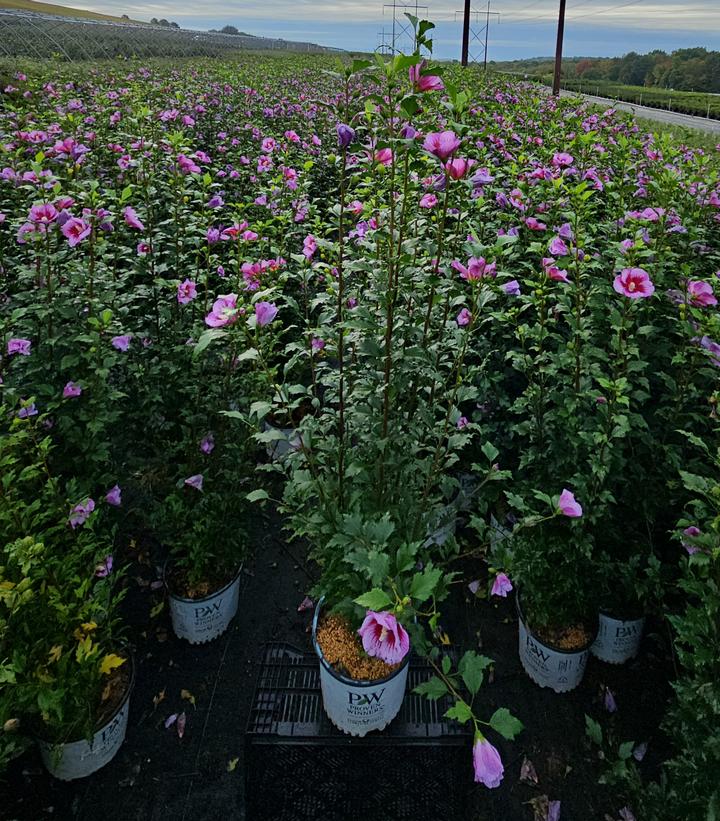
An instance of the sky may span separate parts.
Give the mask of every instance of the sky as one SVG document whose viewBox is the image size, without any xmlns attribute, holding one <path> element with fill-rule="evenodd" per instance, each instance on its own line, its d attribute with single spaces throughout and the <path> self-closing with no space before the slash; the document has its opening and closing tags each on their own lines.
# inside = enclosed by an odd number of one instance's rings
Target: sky
<svg viewBox="0 0 720 821">
<path fill-rule="evenodd" d="M 307 41 L 340 48 L 371 51 L 392 40 L 393 10 L 386 0 L 206 0 L 147 0 L 77 0 L 77 6 L 106 13 L 127 14 L 134 19 L 166 18 L 188 28 L 208 30 L 230 24 L 249 34 Z M 565 56 L 618 56 L 631 51 L 642 53 L 658 48 L 666 51 L 698 45 L 720 51 L 720 0 L 567 0 Z M 490 60 L 507 60 L 554 54 L 559 0 L 492 0 L 490 21 L 488 53 Z M 463 0 L 418 0 L 418 16 L 435 21 L 434 56 L 443 59 L 459 58 Z M 470 48 L 474 58 L 482 60 L 487 0 L 473 0 L 473 35 Z M 403 50 L 408 42 L 401 29 L 406 22 L 401 8 L 396 9 L 396 45 Z M 415 14 L 415 0 L 395 0 L 404 3 Z"/>
</svg>

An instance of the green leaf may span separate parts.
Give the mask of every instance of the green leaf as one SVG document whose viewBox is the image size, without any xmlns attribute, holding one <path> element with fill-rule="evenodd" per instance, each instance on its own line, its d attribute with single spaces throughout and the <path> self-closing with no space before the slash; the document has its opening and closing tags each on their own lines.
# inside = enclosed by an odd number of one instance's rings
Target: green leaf
<svg viewBox="0 0 720 821">
<path fill-rule="evenodd" d="M 486 442 L 481 448 L 484 455 L 485 455 L 489 462 L 494 462 L 499 453 L 498 449 L 490 442 Z"/>
<path fill-rule="evenodd" d="M 389 569 L 389 558 L 386 553 L 380 551 L 374 548 L 368 549 L 359 549 L 345 555 L 345 560 L 351 563 L 355 569 L 365 574 L 370 584 L 377 586 L 382 584 L 387 578 Z"/>
<path fill-rule="evenodd" d="M 281 430 L 276 428 L 270 428 L 265 431 L 254 434 L 254 439 L 259 442 L 267 444 L 275 441 L 286 440 L 287 438 L 286 434 Z M 230 411 L 225 413 L 230 417 L 234 414 L 238 414 L 238 418 L 243 418 L 242 415 L 237 412 Z"/>
<path fill-rule="evenodd" d="M 421 58 L 417 55 L 403 55 L 401 54 L 394 57 L 393 62 L 393 70 L 396 72 L 405 72 L 412 66 L 417 64 Z"/>
<path fill-rule="evenodd" d="M 432 596 L 442 576 L 442 570 L 439 568 L 434 568 L 430 562 L 422 573 L 416 573 L 413 578 L 410 589 L 410 596 L 418 601 L 422 603 Z"/>
<path fill-rule="evenodd" d="M 447 694 L 448 690 L 444 682 L 436 676 L 432 676 L 429 680 L 420 684 L 414 688 L 413 692 L 425 696 L 431 700 L 436 700 Z"/>
<path fill-rule="evenodd" d="M 595 721 L 589 716 L 586 713 L 585 717 L 586 729 L 586 734 L 590 739 L 594 743 L 598 746 L 602 746 L 603 736 L 602 729 L 599 723 Z"/>
<path fill-rule="evenodd" d="M 522 722 L 513 716 L 507 708 L 503 707 L 497 710 L 490 719 L 490 726 L 507 740 L 513 740 L 524 728 Z"/>
<path fill-rule="evenodd" d="M 266 490 L 261 489 L 257 489 L 247 494 L 245 498 L 251 502 L 263 501 L 270 498 Z"/>
<path fill-rule="evenodd" d="M 215 340 L 224 337 L 228 333 L 224 330 L 219 328 L 212 328 L 205 331 L 200 337 L 193 351 L 193 357 L 197 356 L 201 353 Z"/>
<path fill-rule="evenodd" d="M 689 490 L 695 493 L 706 494 L 709 488 L 709 483 L 706 478 L 680 470 L 679 472 L 685 487 Z"/>
<path fill-rule="evenodd" d="M 444 656 L 442 660 L 442 669 L 444 674 L 447 675 L 450 671 L 452 664 L 451 660 L 448 656 Z"/>
<path fill-rule="evenodd" d="M 456 702 L 457 703 L 446 711 L 445 716 L 455 720 L 462 724 L 463 724 L 472 718 L 472 712 L 469 706 L 464 701 L 460 700 Z"/>
<path fill-rule="evenodd" d="M 270 402 L 262 401 L 255 401 L 250 406 L 250 415 L 256 415 L 259 420 L 261 420 L 271 412 L 273 406 Z"/>
<path fill-rule="evenodd" d="M 234 410 L 223 410 L 218 413 L 229 418 L 237 419 L 243 421 L 247 423 L 247 420 L 244 414 L 238 411 Z"/>
<path fill-rule="evenodd" d="M 363 59 L 359 59 L 355 58 L 351 65 L 351 73 L 355 74 L 360 71 L 363 71 L 371 66 L 371 61 Z"/>
<path fill-rule="evenodd" d="M 508 502 L 512 507 L 521 512 L 525 511 L 528 508 L 523 497 L 509 491 L 505 491 L 504 494 Z"/>
<path fill-rule="evenodd" d="M 250 360 L 254 360 L 258 358 L 258 350 L 254 348 L 250 348 L 237 356 L 237 362 L 241 362 Z"/>
<path fill-rule="evenodd" d="M 403 111 L 408 118 L 412 118 L 418 110 L 420 106 L 418 101 L 414 95 L 409 95 L 402 100 L 401 107 Z"/>
<path fill-rule="evenodd" d="M 370 610 L 377 611 L 389 606 L 392 602 L 389 596 L 382 590 L 378 588 L 374 588 L 370 591 L 362 595 L 355 599 L 355 603 Z"/>
<path fill-rule="evenodd" d="M 619 753 L 618 753 L 620 760 L 625 761 L 629 759 L 632 754 L 635 745 L 634 741 L 628 741 L 621 744 L 619 748 Z"/>
<path fill-rule="evenodd" d="M 417 543 L 412 543 L 410 544 L 404 544 L 397 550 L 395 563 L 396 565 L 396 572 L 399 574 L 406 572 L 412 568 L 416 563 Z"/>
<path fill-rule="evenodd" d="M 484 671 L 493 664 L 493 660 L 485 656 L 480 655 L 474 651 L 468 651 L 463 656 L 458 666 L 458 669 L 469 692 L 474 696 L 480 688 L 484 679 Z"/>
</svg>

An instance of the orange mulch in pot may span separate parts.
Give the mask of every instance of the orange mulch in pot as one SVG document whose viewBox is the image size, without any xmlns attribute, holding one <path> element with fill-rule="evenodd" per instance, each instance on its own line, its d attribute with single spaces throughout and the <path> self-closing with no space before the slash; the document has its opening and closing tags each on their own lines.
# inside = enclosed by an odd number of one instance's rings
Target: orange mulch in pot
<svg viewBox="0 0 720 821">
<path fill-rule="evenodd" d="M 389 665 L 379 659 L 370 657 L 364 652 L 360 637 L 353 631 L 345 618 L 338 615 L 329 615 L 321 619 L 317 631 L 317 641 L 327 662 L 340 673 L 356 680 L 376 680 L 386 677 L 401 665 Z"/>
<path fill-rule="evenodd" d="M 573 625 L 573 626 L 562 628 L 542 628 L 535 631 L 540 638 L 546 643 L 554 647 L 567 651 L 573 651 L 580 650 L 586 646 L 592 637 L 592 635 L 583 625 Z"/>
</svg>

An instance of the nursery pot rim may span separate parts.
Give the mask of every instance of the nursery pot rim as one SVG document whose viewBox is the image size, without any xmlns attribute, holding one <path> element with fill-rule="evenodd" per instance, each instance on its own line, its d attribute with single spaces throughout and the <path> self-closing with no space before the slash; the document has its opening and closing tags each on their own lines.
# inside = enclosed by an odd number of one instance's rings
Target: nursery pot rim
<svg viewBox="0 0 720 821">
<path fill-rule="evenodd" d="M 365 687 L 375 686 L 386 683 L 398 675 L 409 663 L 412 650 L 407 653 L 399 666 L 389 674 L 383 678 L 370 680 L 366 679 L 354 679 L 337 672 L 327 661 L 317 640 L 317 631 L 322 604 L 325 600 L 325 595 L 321 596 L 316 605 L 312 623 L 312 637 L 313 647 L 323 668 L 334 678 L 344 684 L 349 684 L 354 686 Z"/>
<path fill-rule="evenodd" d="M 536 630 L 529 625 L 522 608 L 520 591 L 516 588 L 515 602 L 518 615 L 528 633 L 537 641 L 554 652 L 566 655 L 574 655 L 583 653 L 588 651 L 597 638 L 598 628 L 597 623 L 591 633 L 591 637 L 585 644 L 578 648 L 570 650 L 564 648 L 558 647 L 554 644 L 540 637 Z"/>
<path fill-rule="evenodd" d="M 164 561 L 162 575 L 164 584 L 169 597 L 177 601 L 189 603 L 198 603 L 206 601 L 224 592 L 228 589 L 236 582 L 243 570 L 244 565 L 244 561 L 241 561 L 236 572 L 231 580 L 216 590 L 200 598 L 191 598 L 178 595 L 172 592 L 168 583 L 168 574 L 169 568 L 174 563 L 170 557 Z"/>
<path fill-rule="evenodd" d="M 134 655 L 127 647 L 126 658 L 129 662 L 130 666 L 130 679 L 124 695 L 121 701 L 113 712 L 108 717 L 101 722 L 98 721 L 93 727 L 92 732 L 93 736 L 99 732 L 105 727 L 110 724 L 125 707 L 129 700 L 133 691 L 136 679 L 136 667 Z M 53 747 L 61 747 L 65 745 L 74 744 L 88 739 L 84 736 L 66 739 L 62 741 L 53 741 L 36 734 L 33 734 L 37 742 Z M 118 648 L 122 653 L 125 648 Z"/>
<path fill-rule="evenodd" d="M 624 612 L 619 609 L 614 609 L 610 607 L 600 607 L 598 610 L 599 615 L 607 617 L 617 621 L 626 622 L 635 622 L 645 619 L 647 615 L 643 608 L 639 606 L 636 611 Z"/>
</svg>

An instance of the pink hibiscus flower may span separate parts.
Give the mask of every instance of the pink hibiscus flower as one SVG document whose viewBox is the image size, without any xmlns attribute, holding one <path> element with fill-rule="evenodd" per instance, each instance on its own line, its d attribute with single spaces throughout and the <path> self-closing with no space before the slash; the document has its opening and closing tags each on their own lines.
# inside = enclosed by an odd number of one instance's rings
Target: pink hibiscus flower
<svg viewBox="0 0 720 821">
<path fill-rule="evenodd" d="M 364 650 L 369 656 L 376 657 L 391 665 L 397 664 L 409 653 L 409 637 L 405 629 L 398 623 L 396 618 L 392 613 L 368 611 L 358 633 L 362 640 Z"/>
<path fill-rule="evenodd" d="M 613 285 L 614 289 L 617 293 L 632 299 L 648 298 L 655 292 L 655 288 L 647 272 L 640 268 L 627 268 L 615 277 Z"/>
</svg>

